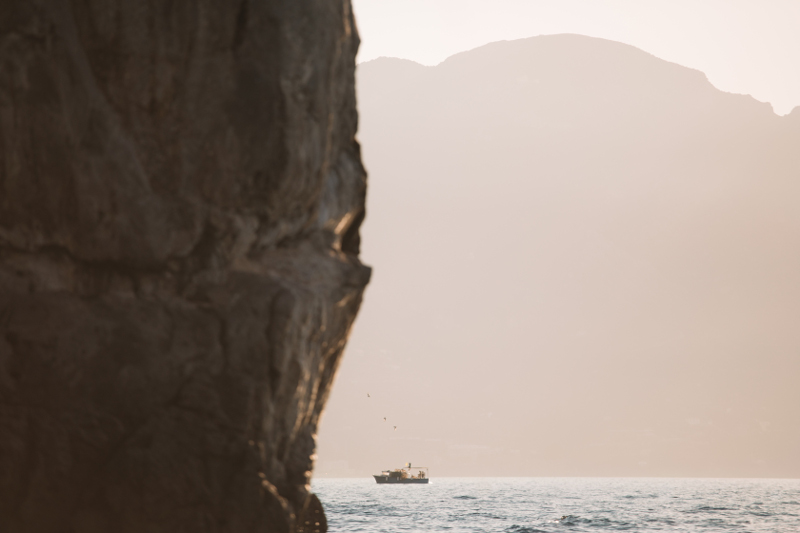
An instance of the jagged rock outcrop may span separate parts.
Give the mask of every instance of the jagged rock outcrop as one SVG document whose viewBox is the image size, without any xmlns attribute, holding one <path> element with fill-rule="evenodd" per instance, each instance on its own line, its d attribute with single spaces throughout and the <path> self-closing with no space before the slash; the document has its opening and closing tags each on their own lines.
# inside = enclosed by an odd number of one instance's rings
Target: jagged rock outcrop
<svg viewBox="0 0 800 533">
<path fill-rule="evenodd" d="M 357 258 L 366 184 L 355 134 L 357 122 L 353 81 L 358 40 L 348 0 L 262 0 L 171 2 L 9 0 L 0 4 L 0 525 L 8 532 L 276 532 L 325 530 L 320 504 L 308 490 L 316 426 L 370 273 Z"/>
</svg>

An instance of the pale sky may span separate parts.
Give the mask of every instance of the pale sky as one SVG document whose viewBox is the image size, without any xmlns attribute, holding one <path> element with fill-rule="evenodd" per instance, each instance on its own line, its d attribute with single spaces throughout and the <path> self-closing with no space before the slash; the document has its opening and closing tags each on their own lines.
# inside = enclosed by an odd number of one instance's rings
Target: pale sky
<svg viewBox="0 0 800 533">
<path fill-rule="evenodd" d="M 366 220 L 362 228 L 362 258 L 375 269 L 319 428 L 316 477 L 363 477 L 410 462 L 430 467 L 432 476 L 577 476 L 800 477 L 800 328 L 800 216 L 795 203 L 800 194 L 800 111 L 781 117 L 745 93 L 787 114 L 798 103 L 798 37 L 793 34 L 800 8 L 777 2 L 747 12 L 742 2 L 704 2 L 689 15 L 688 2 L 591 2 L 571 0 L 548 3 L 503 0 L 479 3 L 472 0 L 355 0 L 363 44 L 357 76 L 359 139 L 369 179 Z M 391 55 L 431 66 L 396 59 L 368 60 Z"/>
<path fill-rule="evenodd" d="M 717 88 L 728 92 L 749 94 L 761 101 L 771 103 L 776 113 L 784 115 L 800 104 L 800 0 L 420 0 L 352 0 L 362 41 L 358 61 L 362 62 L 382 56 L 409 59 L 425 65 L 436 65 L 451 55 L 492 42 L 549 34 L 574 33 L 604 38 L 634 45 L 663 59 L 703 71 Z"/>
</svg>

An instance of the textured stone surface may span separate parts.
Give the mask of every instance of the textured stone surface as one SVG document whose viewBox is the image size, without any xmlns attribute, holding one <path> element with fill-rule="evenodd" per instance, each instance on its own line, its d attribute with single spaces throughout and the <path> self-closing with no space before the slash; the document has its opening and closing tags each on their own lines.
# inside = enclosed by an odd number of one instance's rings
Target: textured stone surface
<svg viewBox="0 0 800 533">
<path fill-rule="evenodd" d="M 308 492 L 316 426 L 370 273 L 357 258 L 366 184 L 355 134 L 354 58 L 358 42 L 348 0 L 271 0 L 143 2 L 98 0 L 48 1 L 6 0 L 0 4 L 0 525 L 12 532 L 278 532 L 326 530 L 319 501 Z"/>
</svg>

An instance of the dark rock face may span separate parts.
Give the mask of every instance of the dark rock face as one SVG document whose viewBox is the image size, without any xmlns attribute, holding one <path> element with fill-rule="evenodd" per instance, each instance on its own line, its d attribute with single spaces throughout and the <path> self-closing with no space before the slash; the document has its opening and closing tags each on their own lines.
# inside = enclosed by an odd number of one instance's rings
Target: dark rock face
<svg viewBox="0 0 800 533">
<path fill-rule="evenodd" d="M 277 532 L 326 530 L 318 500 L 308 492 L 316 426 L 370 273 L 357 258 L 366 183 L 355 134 L 354 58 L 358 42 L 348 0 L 269 0 L 149 2 L 75 0 L 71 2 L 12 0 L 0 3 L 0 525 L 12 532 Z"/>
</svg>

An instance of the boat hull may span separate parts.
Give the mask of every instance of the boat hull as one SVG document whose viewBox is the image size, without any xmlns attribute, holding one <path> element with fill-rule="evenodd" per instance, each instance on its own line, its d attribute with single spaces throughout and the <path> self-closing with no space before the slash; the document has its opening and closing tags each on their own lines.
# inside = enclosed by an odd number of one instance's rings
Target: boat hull
<svg viewBox="0 0 800 533">
<path fill-rule="evenodd" d="M 399 478 L 392 478 L 388 476 L 377 475 L 373 475 L 373 476 L 378 484 L 427 484 L 430 480 L 427 478 L 420 479 L 416 478 L 407 478 L 403 479 Z"/>
</svg>

